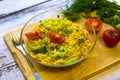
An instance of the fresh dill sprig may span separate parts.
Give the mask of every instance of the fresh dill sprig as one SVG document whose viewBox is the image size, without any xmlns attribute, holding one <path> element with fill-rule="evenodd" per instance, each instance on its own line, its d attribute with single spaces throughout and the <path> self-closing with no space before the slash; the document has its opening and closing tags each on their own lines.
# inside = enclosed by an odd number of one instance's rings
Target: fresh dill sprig
<svg viewBox="0 0 120 80">
<path fill-rule="evenodd" d="M 76 20 L 80 19 L 80 18 L 79 14 L 74 13 L 72 12 L 64 11 L 63 13 L 66 18 L 72 21 L 76 21 Z"/>
<path fill-rule="evenodd" d="M 120 23 L 120 5 L 119 5 L 114 1 L 115 2 L 111 2 L 107 0 L 75 0 L 74 3 L 65 11 L 68 11 L 72 13 L 72 12 L 75 13 L 79 14 L 84 13 L 86 14 L 83 16 L 87 17 L 86 16 L 90 17 L 94 17 L 89 15 L 87 14 L 91 14 L 91 12 L 96 11 L 96 13 L 97 17 L 101 18 L 102 21 L 109 24 L 114 26 Z M 70 19 L 74 16 L 74 19 L 74 20 L 77 19 L 79 18 L 75 18 L 75 17 L 79 17 L 78 16 L 70 15 L 70 16 L 66 14 L 65 14 L 69 19 L 70 17 Z"/>
</svg>

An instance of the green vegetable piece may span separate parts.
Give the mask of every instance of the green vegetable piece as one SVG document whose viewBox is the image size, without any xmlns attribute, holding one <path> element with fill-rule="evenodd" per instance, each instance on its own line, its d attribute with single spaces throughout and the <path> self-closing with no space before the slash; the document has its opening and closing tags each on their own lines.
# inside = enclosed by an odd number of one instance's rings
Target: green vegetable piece
<svg viewBox="0 0 120 80">
<path fill-rule="evenodd" d="M 76 61 L 80 58 L 78 57 L 73 57 L 73 58 L 65 62 L 65 64 L 68 64 Z"/>
<path fill-rule="evenodd" d="M 61 31 L 61 35 L 62 34 L 66 36 L 69 36 L 69 34 L 73 33 L 74 30 L 70 29 L 64 29 Z"/>
<path fill-rule="evenodd" d="M 46 53 L 47 51 L 45 46 L 44 45 L 40 46 L 35 46 L 31 45 L 29 41 L 28 40 L 27 45 L 31 50 L 32 51 L 36 53 Z"/>
<path fill-rule="evenodd" d="M 49 55 L 53 58 L 57 58 L 59 53 L 59 52 L 56 51 L 56 49 L 53 51 L 49 52 Z"/>
<path fill-rule="evenodd" d="M 34 46 L 29 42 L 31 41 L 27 41 L 27 45 L 29 49 L 30 48 L 32 50 L 36 50 L 41 47 L 39 46 Z"/>
<path fill-rule="evenodd" d="M 56 30 L 62 27 L 62 26 L 63 25 L 59 24 L 59 20 L 51 19 L 49 19 L 45 21 L 44 26 L 46 29 L 52 30 Z"/>
<path fill-rule="evenodd" d="M 52 50 L 54 51 L 49 52 L 49 55 L 54 58 L 63 57 L 67 56 L 67 51 L 66 47 L 59 47 L 61 48 L 57 50 L 57 49 Z"/>
<path fill-rule="evenodd" d="M 116 24 L 116 28 L 119 32 L 120 30 L 120 24 L 118 24 L 117 26 Z"/>
<path fill-rule="evenodd" d="M 78 44 L 80 44 L 84 42 L 84 39 L 78 39 Z"/>
<path fill-rule="evenodd" d="M 46 53 L 47 51 L 45 46 L 42 46 L 38 48 L 39 49 L 33 50 L 33 52 L 38 53 Z"/>
<path fill-rule="evenodd" d="M 66 47 L 60 47 L 59 51 L 58 49 L 59 54 L 58 55 L 59 57 L 63 57 L 67 56 L 67 51 Z"/>
</svg>

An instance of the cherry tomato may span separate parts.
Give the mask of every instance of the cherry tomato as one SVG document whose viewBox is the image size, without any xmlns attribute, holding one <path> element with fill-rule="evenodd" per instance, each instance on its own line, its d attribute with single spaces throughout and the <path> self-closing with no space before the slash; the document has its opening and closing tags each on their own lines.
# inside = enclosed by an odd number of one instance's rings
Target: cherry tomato
<svg viewBox="0 0 120 80">
<path fill-rule="evenodd" d="M 50 32 L 50 41 L 54 43 L 59 44 L 63 43 L 65 41 L 65 37 L 62 35 L 58 34 L 54 32 Z"/>
<path fill-rule="evenodd" d="M 118 31 L 113 29 L 106 29 L 103 33 L 103 41 L 105 42 L 107 46 L 112 47 L 116 46 L 119 42 L 120 40 L 120 35 Z"/>
<path fill-rule="evenodd" d="M 87 30 L 91 32 L 93 32 L 92 28 L 91 27 L 92 25 L 95 30 L 95 32 L 99 32 L 100 31 L 102 27 L 102 23 L 101 19 L 97 18 L 88 18 L 85 22 L 84 24 Z"/>
<path fill-rule="evenodd" d="M 31 32 L 25 33 L 26 37 L 31 40 L 33 40 L 41 38 L 41 32 L 42 31 L 38 30 L 34 32 Z"/>
</svg>

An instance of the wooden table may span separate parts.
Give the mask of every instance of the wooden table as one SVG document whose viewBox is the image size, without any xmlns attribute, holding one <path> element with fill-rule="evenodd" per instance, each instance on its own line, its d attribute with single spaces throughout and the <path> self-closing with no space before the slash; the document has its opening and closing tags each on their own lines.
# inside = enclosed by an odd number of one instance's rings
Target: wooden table
<svg viewBox="0 0 120 80">
<path fill-rule="evenodd" d="M 27 9 L 22 10 L 18 12 L 10 14 L 10 15 L 5 16 L 1 16 L 0 19 L 0 80 L 25 80 L 24 76 L 23 76 L 22 72 L 14 59 L 11 54 L 9 50 L 4 41 L 3 36 L 8 32 L 14 29 L 17 29 L 23 26 L 26 22 L 28 20 L 34 15 L 45 10 L 52 9 L 63 9 L 66 7 L 60 7 L 62 6 L 56 7 L 52 7 L 46 8 L 51 5 L 50 4 L 48 5 L 44 5 L 44 8 L 41 8 L 42 4 L 38 5 L 31 7 Z M 120 64 L 118 63 L 119 64 L 115 66 L 93 77 L 87 80 L 120 80 Z"/>
<path fill-rule="evenodd" d="M 59 0 L 61 1 L 53 0 L 49 0 L 48 2 L 42 3 L 38 3 L 40 2 L 47 1 L 45 0 L 41 1 L 43 0 L 40 1 L 39 2 L 34 4 L 35 5 L 29 5 L 29 7 L 27 6 L 28 7 L 23 7 L 26 9 L 22 9 L 16 12 L 3 14 L 0 14 L 0 80 L 25 80 L 23 75 L 19 67 L 14 59 L 5 43 L 4 38 L 3 38 L 6 33 L 14 29 L 17 29 L 23 26 L 26 22 L 27 21 L 33 16 L 36 14 L 45 10 L 58 9 L 63 9 L 66 7 L 61 7 L 67 3 L 65 2 L 66 3 L 62 3 L 67 0 Z M 6 0 L 1 0 L 4 1 Z M 25 2 L 24 0 L 22 1 Z M 29 1 L 31 1 L 32 2 L 32 0 Z M 5 5 L 7 5 L 6 3 Z M 28 5 L 27 3 L 26 5 Z M 1 10 L 1 6 L 0 8 Z M 15 8 L 14 6 L 13 8 Z M 30 0 L 27 0 L 28 1 Z M 57 7 L 58 6 L 60 7 Z M 33 1 L 34 2 L 34 0 Z"/>
</svg>

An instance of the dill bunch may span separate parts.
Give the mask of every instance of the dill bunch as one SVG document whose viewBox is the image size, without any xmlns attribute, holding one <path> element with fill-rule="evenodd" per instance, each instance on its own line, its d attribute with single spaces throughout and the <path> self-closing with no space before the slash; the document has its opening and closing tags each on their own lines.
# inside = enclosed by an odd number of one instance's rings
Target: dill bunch
<svg viewBox="0 0 120 80">
<path fill-rule="evenodd" d="M 94 17 L 90 15 L 93 11 L 96 11 L 96 15 L 97 17 L 101 18 L 102 21 L 109 24 L 115 26 L 120 23 L 120 5 L 117 4 L 115 1 L 111 2 L 107 0 L 75 0 L 74 3 L 70 7 L 65 10 L 71 12 L 71 13 L 77 13 L 77 14 L 81 14 L 84 13 L 85 15 L 83 17 L 87 18 L 87 17 Z M 66 17 L 68 17 L 68 19 L 72 20 L 72 21 L 75 21 L 75 19 L 78 20 L 78 18 L 75 18 L 75 17 L 78 17 L 78 16 L 75 16 L 73 15 L 73 16 L 70 15 L 70 16 L 65 14 Z M 74 16 L 74 20 L 70 18 Z M 79 17 L 80 18 L 80 17 Z"/>
</svg>

